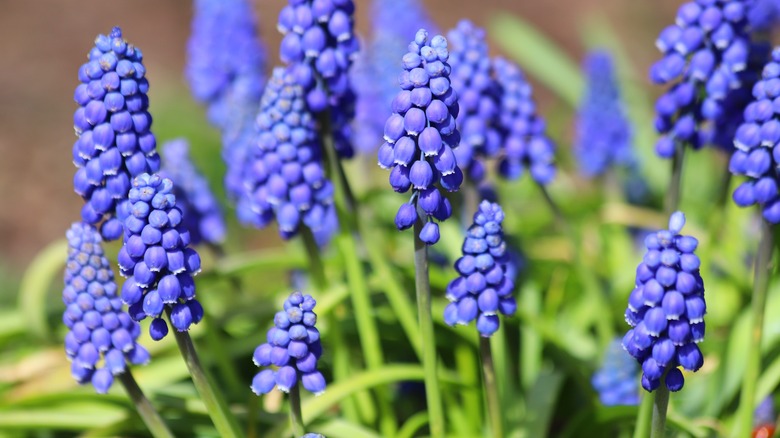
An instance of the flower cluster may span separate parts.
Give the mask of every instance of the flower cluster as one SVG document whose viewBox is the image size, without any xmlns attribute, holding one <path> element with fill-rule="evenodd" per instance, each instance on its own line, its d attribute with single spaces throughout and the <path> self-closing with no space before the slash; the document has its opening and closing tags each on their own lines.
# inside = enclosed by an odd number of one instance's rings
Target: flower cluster
<svg viewBox="0 0 780 438">
<path fill-rule="evenodd" d="M 79 106 L 74 115 L 74 129 L 78 138 L 73 147 L 73 161 L 77 168 L 74 178 L 74 189 L 86 202 L 81 211 L 83 221 L 94 226 L 106 219 L 100 228 L 103 239 L 114 240 L 122 235 L 122 222 L 127 214 L 128 208 L 126 200 L 132 178 L 142 173 L 158 171 L 160 159 L 157 154 L 155 137 L 150 130 L 152 119 L 147 110 L 149 104 L 147 93 L 149 86 L 145 73 L 141 51 L 123 39 L 121 29 L 116 26 L 109 35 L 98 35 L 88 56 L 89 60 L 80 67 L 78 74 L 81 84 L 77 86 L 73 97 Z"/>
<path fill-rule="evenodd" d="M 161 175 L 174 181 L 174 193 L 177 199 L 177 205 L 183 216 L 182 222 L 185 228 L 189 232 L 191 244 L 197 244 L 202 241 L 211 244 L 219 244 L 225 239 L 226 227 L 220 206 L 209 186 L 207 181 L 198 171 L 190 159 L 189 150 L 189 145 L 185 139 L 177 139 L 165 143 L 162 148 L 163 162 Z"/>
<path fill-rule="evenodd" d="M 774 224 L 780 223 L 780 195 L 777 190 L 780 180 L 777 169 L 780 159 L 780 147 L 776 146 L 780 140 L 780 114 L 773 103 L 780 94 L 780 49 L 775 49 L 772 54 L 772 60 L 764 68 L 762 78 L 753 88 L 754 100 L 744 110 L 744 123 L 738 128 L 734 141 L 736 149 L 732 155 L 729 166 L 732 173 L 747 176 L 748 180 L 742 183 L 733 193 L 733 198 L 736 204 L 743 207 L 760 204 L 764 219 Z"/>
<path fill-rule="evenodd" d="M 275 217 L 282 237 L 286 239 L 295 236 L 302 224 L 310 228 L 320 244 L 324 246 L 339 226 L 333 203 L 333 186 L 326 177 L 322 157 L 321 147 L 317 138 L 314 119 L 308 110 L 302 89 L 289 72 L 282 68 L 277 68 L 268 82 L 261 103 L 257 120 L 258 138 L 244 175 L 244 183 L 254 216 L 253 223 L 259 227 L 265 226 Z"/>
<path fill-rule="evenodd" d="M 664 56 L 651 67 L 650 78 L 657 84 L 674 84 L 657 100 L 655 128 L 662 135 L 656 144 L 656 151 L 659 156 L 668 158 L 673 156 L 675 149 L 687 144 L 696 149 L 709 141 L 728 138 L 727 134 L 712 133 L 702 129 L 703 122 L 710 120 L 715 128 L 736 125 L 731 119 L 741 117 L 742 109 L 747 102 L 740 98 L 740 88 L 750 88 L 750 79 L 742 76 L 749 66 L 751 54 L 754 48 L 751 42 L 747 17 L 750 2 L 745 0 L 694 0 L 683 4 L 678 10 L 676 24 L 663 29 L 655 43 Z M 733 91 L 738 94 L 729 97 Z M 730 148 L 730 143 L 722 146 Z"/>
<path fill-rule="evenodd" d="M 679 234 L 685 223 L 685 215 L 679 211 L 670 216 L 669 229 L 650 234 L 645 239 L 646 253 L 636 272 L 636 287 L 630 294 L 625 316 L 626 322 L 632 327 L 623 338 L 623 346 L 641 365 L 643 373 L 641 384 L 650 393 L 660 385 L 661 378 L 665 375 L 665 385 L 672 391 L 678 391 L 683 387 L 684 379 L 678 365 L 689 371 L 697 371 L 703 364 L 703 356 L 697 345 L 704 338 L 705 330 L 704 316 L 706 311 L 703 282 L 699 272 L 700 260 L 694 253 L 699 242 L 693 237 Z"/>
<path fill-rule="evenodd" d="M 584 65 L 587 78 L 587 88 L 579 109 L 576 130 L 575 150 L 582 172 L 589 177 L 603 174 L 612 164 L 627 166 L 633 164 L 634 158 L 631 146 L 631 130 L 620 95 L 611 56 L 605 51 L 594 51 L 587 56 Z"/>
<path fill-rule="evenodd" d="M 130 214 L 125 221 L 124 243 L 118 254 L 120 272 L 126 279 L 121 292 L 122 301 L 129 305 L 130 316 L 138 322 L 147 317 L 153 318 L 149 331 L 153 340 L 160 340 L 168 334 L 168 326 L 161 316 L 166 307 L 172 324 L 177 331 L 186 331 L 194 323 L 198 323 L 203 315 L 203 309 L 195 297 L 195 285 L 192 277 L 200 272 L 200 258 L 197 252 L 189 247 L 190 235 L 182 223 L 182 212 L 176 205 L 172 181 L 155 174 L 142 174 L 135 178 L 129 194 Z"/>
<path fill-rule="evenodd" d="M 501 223 L 504 217 L 503 211 L 499 205 L 483 200 L 474 216 L 474 223 L 468 230 L 462 248 L 463 256 L 456 261 L 455 268 L 460 276 L 448 284 L 446 291 L 446 298 L 451 301 L 444 310 L 444 320 L 448 325 L 467 324 L 475 320 L 478 332 L 484 337 L 489 337 L 499 329 L 498 313 L 509 316 L 515 313 L 517 305 L 512 293 L 514 284 L 507 274 L 507 264 L 509 260 Z"/>
<path fill-rule="evenodd" d="M 66 233 L 68 244 L 68 257 L 64 276 L 65 284 L 62 295 L 66 308 L 63 315 L 63 321 L 69 330 L 65 338 L 65 348 L 67 356 L 72 361 L 71 374 L 81 384 L 90 381 L 98 393 L 106 393 L 113 382 L 113 376 L 124 372 L 128 363 L 136 365 L 147 363 L 150 359 L 149 352 L 136 342 L 141 328 L 122 308 L 122 302 L 117 295 L 117 286 L 108 260 L 104 255 L 101 236 L 92 225 L 75 222 Z M 102 358 L 102 367 L 98 364 Z"/>
<path fill-rule="evenodd" d="M 389 180 L 395 192 L 404 193 L 412 189 L 413 194 L 409 202 L 402 205 L 397 212 L 395 223 L 399 230 L 410 228 L 417 220 L 419 208 L 427 219 L 418 237 L 427 244 L 435 244 L 439 239 L 439 229 L 433 218 L 442 221 L 450 217 L 452 208 L 447 198 L 440 193 L 437 184 L 447 191 L 458 191 L 464 177 L 457 164 L 453 150 L 458 144 L 460 137 L 455 120 L 458 114 L 458 94 L 450 87 L 447 40 L 439 35 L 428 40 L 428 32 L 420 28 L 408 47 L 409 51 L 403 57 L 404 70 L 399 79 L 402 90 L 397 94 L 392 103 L 393 114 L 387 119 L 384 130 L 384 142 L 378 152 L 378 163 L 380 167 L 391 170 Z"/>
<path fill-rule="evenodd" d="M 639 371 L 636 361 L 623 350 L 620 339 L 616 339 L 607 348 L 602 366 L 593 376 L 591 382 L 598 395 L 602 404 L 606 406 L 629 405 L 639 405 L 639 392 L 637 382 Z"/>
<path fill-rule="evenodd" d="M 353 30 L 354 3 L 350 0 L 288 0 L 288 4 L 279 14 L 278 29 L 284 35 L 280 49 L 280 59 L 289 66 L 298 84 L 303 87 L 307 104 L 312 112 L 319 113 L 328 110 L 330 117 L 329 123 L 334 137 L 334 146 L 340 157 L 349 158 L 354 152 L 350 142 L 351 130 L 350 124 L 354 115 L 355 95 L 351 88 L 348 72 L 352 62 L 356 56 L 359 44 Z"/>
<path fill-rule="evenodd" d="M 325 391 L 326 383 L 324 377 L 317 369 L 317 363 L 322 353 L 319 331 L 315 327 L 317 317 L 313 310 L 317 302 L 309 295 L 304 295 L 299 292 L 294 292 L 284 301 L 283 310 L 276 313 L 273 326 L 267 333 L 267 342 L 257 346 L 253 356 L 253 362 L 260 367 L 278 366 L 277 370 L 265 369 L 256 374 L 251 385 L 252 391 L 257 395 L 269 393 L 275 386 L 283 392 L 287 392 L 301 381 L 305 389 L 317 395 L 321 394 Z"/>
<path fill-rule="evenodd" d="M 532 178 L 539 184 L 546 184 L 552 181 L 556 172 L 554 161 L 554 145 L 545 133 L 546 127 L 545 123 L 538 113 L 532 94 L 532 88 L 517 65 L 501 57 L 494 59 L 494 69 L 497 80 L 501 88 L 501 99 L 499 113 L 501 127 L 504 131 L 504 150 L 499 162 L 499 173 L 504 177 L 511 180 L 519 178 L 523 173 L 525 168 L 529 169 Z"/>
<path fill-rule="evenodd" d="M 747 12 L 747 18 L 753 31 L 769 31 L 780 22 L 780 2 L 777 0 L 754 0 L 752 5 Z"/>
</svg>

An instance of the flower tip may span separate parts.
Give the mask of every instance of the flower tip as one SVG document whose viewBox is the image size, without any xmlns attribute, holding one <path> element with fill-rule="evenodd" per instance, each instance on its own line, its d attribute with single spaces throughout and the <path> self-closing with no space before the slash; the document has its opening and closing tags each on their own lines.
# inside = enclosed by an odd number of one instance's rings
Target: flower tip
<svg viewBox="0 0 780 438">
<path fill-rule="evenodd" d="M 669 230 L 675 234 L 679 234 L 685 224 L 686 219 L 684 214 L 680 211 L 675 211 L 671 216 L 669 222 Z"/>
</svg>

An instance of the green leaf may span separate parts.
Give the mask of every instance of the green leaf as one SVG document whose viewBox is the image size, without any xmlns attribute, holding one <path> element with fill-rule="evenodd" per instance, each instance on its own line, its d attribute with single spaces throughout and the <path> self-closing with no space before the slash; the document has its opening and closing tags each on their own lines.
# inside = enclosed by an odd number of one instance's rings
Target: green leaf
<svg viewBox="0 0 780 438">
<path fill-rule="evenodd" d="M 41 409 L 18 409 L 0 410 L 0 430 L 24 429 L 28 430 L 43 429 L 61 429 L 78 431 L 98 427 L 104 427 L 126 418 L 128 414 L 124 409 L 102 404 L 70 402 L 60 406 L 54 406 Z"/>
<path fill-rule="evenodd" d="M 527 410 L 528 432 L 527 436 L 532 437 L 547 437 L 550 424 L 555 408 L 556 401 L 564 379 L 564 375 L 556 371 L 543 370 L 539 373 L 538 378 L 527 394 Z"/>
<path fill-rule="evenodd" d="M 365 427 L 339 419 L 333 419 L 316 427 L 311 429 L 313 432 L 320 433 L 328 437 L 350 437 L 373 438 L 380 438 L 381 436 L 375 432 Z"/>
<path fill-rule="evenodd" d="M 21 311 L 25 316 L 27 326 L 31 335 L 39 339 L 47 339 L 51 334 L 47 322 L 47 316 L 46 304 L 49 300 L 47 296 L 50 286 L 55 277 L 61 273 L 66 262 L 68 244 L 64 238 L 51 243 L 36 255 L 23 276 L 19 292 L 19 306 Z"/>
</svg>

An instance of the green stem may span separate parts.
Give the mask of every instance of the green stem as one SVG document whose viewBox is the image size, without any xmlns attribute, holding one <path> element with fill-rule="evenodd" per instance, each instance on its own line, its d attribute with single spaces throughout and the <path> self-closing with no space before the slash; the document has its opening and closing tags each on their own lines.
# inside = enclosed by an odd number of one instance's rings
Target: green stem
<svg viewBox="0 0 780 438">
<path fill-rule="evenodd" d="M 133 376 L 129 368 L 118 376 L 128 395 L 135 405 L 138 413 L 154 438 L 173 438 L 174 436 L 168 428 L 164 421 L 148 399 L 143 393 Z"/>
<path fill-rule="evenodd" d="M 325 152 L 326 170 L 328 176 L 333 182 L 335 190 L 336 203 L 350 215 L 356 211 L 356 202 L 341 161 L 336 151 L 332 133 L 332 128 L 330 122 L 330 113 L 326 110 L 318 114 L 318 119 L 320 131 L 320 137 L 323 143 L 323 148 Z"/>
<path fill-rule="evenodd" d="M 678 144 L 675 149 L 672 161 L 672 174 L 670 183 L 665 200 L 665 212 L 667 217 L 677 210 L 679 206 L 681 195 L 681 186 L 683 167 L 686 145 L 682 144 Z"/>
<path fill-rule="evenodd" d="M 774 243 L 772 226 L 762 217 L 760 242 L 755 265 L 752 301 L 752 324 L 750 335 L 747 362 L 740 395 L 740 402 L 738 410 L 737 431 L 736 436 L 741 437 L 750 436 L 752 425 L 752 420 L 755 407 L 755 397 L 758 379 L 760 374 L 761 354 L 761 345 L 769 278 Z"/>
<path fill-rule="evenodd" d="M 488 413 L 491 423 L 492 432 L 491 436 L 499 438 L 504 437 L 503 428 L 503 413 L 500 406 L 498 388 L 493 360 L 493 356 L 491 351 L 490 338 L 480 336 L 480 353 L 484 383 L 487 401 Z"/>
<path fill-rule="evenodd" d="M 465 183 L 462 189 L 463 194 L 462 215 L 462 224 L 464 229 L 469 227 L 472 221 L 473 216 L 479 205 L 479 190 L 471 183 Z"/>
<path fill-rule="evenodd" d="M 320 253 L 320 249 L 315 240 L 312 231 L 304 225 L 301 230 L 302 239 L 309 263 L 309 267 L 312 281 L 315 287 L 321 292 L 325 290 L 327 285 L 327 278 L 326 278 L 323 264 Z"/>
<path fill-rule="evenodd" d="M 427 404 L 430 420 L 430 435 L 435 438 L 444 436 L 444 418 L 441 395 L 436 371 L 437 367 L 436 363 L 437 359 L 433 325 L 431 311 L 431 297 L 427 246 L 419 237 L 423 224 L 419 217 L 414 223 L 415 273 L 415 281 L 418 310 L 418 318 L 423 351 L 423 367 L 425 375 L 425 384 Z"/>
<path fill-rule="evenodd" d="M 669 399 L 669 391 L 666 385 L 662 381 L 658 388 L 656 389 L 654 397 L 652 421 L 651 438 L 665 438 L 665 430 L 667 411 Z"/>
<path fill-rule="evenodd" d="M 634 431 L 633 438 L 649 438 L 650 429 L 654 402 L 653 404 L 654 398 L 652 394 L 642 390 L 642 400 L 638 410 L 636 426 Z"/>
<path fill-rule="evenodd" d="M 194 385 L 201 396 L 209 414 L 220 436 L 224 438 L 234 438 L 243 436 L 236 419 L 230 411 L 220 392 L 216 390 L 200 361 L 191 338 L 188 331 L 180 332 L 174 329 L 173 332 L 186 364 L 191 374 Z M 170 309 L 167 309 L 168 317 L 170 321 Z"/>
<path fill-rule="evenodd" d="M 304 436 L 306 432 L 305 431 L 304 423 L 302 415 L 299 384 L 295 383 L 289 391 L 290 415 L 291 423 L 295 438 L 300 438 Z"/>
</svg>

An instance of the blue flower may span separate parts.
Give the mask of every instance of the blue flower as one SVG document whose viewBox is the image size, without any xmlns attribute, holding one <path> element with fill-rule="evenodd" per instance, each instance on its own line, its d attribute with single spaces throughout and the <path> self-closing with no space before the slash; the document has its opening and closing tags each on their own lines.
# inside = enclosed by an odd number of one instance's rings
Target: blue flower
<svg viewBox="0 0 780 438">
<path fill-rule="evenodd" d="M 427 220 L 418 237 L 430 246 L 439 240 L 439 230 L 434 218 L 442 222 L 451 216 L 450 201 L 440 192 L 439 187 L 449 191 L 458 191 L 464 177 L 457 164 L 453 149 L 458 145 L 460 137 L 455 120 L 458 113 L 458 96 L 450 85 L 447 40 L 439 35 L 428 40 L 428 32 L 420 28 L 402 60 L 404 69 L 399 79 L 402 90 L 398 92 L 392 103 L 393 114 L 387 119 L 384 130 L 384 142 L 378 151 L 378 163 L 381 168 L 390 169 L 390 184 L 396 192 L 403 193 L 412 190 L 411 200 L 400 207 L 395 218 L 396 227 L 400 230 L 411 228 L 417 219 Z"/>
<path fill-rule="evenodd" d="M 780 2 L 777 0 L 754 0 L 752 5 L 747 12 L 747 18 L 753 31 L 768 31 L 777 25 L 780 20 Z"/>
<path fill-rule="evenodd" d="M 693 237 L 679 234 L 685 223 L 685 215 L 679 211 L 670 216 L 669 229 L 650 234 L 645 239 L 646 253 L 636 272 L 636 286 L 629 296 L 628 306 L 625 312 L 625 320 L 632 327 L 623 338 L 623 347 L 641 366 L 643 374 L 641 384 L 650 393 L 659 386 L 664 375 L 666 386 L 672 391 L 679 391 L 685 382 L 678 366 L 690 371 L 697 371 L 703 364 L 703 356 L 697 345 L 704 338 L 705 330 L 704 316 L 706 312 L 703 281 L 699 273 L 700 259 L 694 254 L 699 242 Z"/>
<path fill-rule="evenodd" d="M 184 227 L 190 232 L 190 240 L 192 244 L 197 244 L 203 241 L 210 244 L 219 244 L 225 239 L 226 227 L 221 209 L 205 178 L 198 171 L 190 159 L 188 142 L 184 139 L 176 139 L 163 144 L 162 152 L 164 160 L 161 175 L 174 181 L 174 192 L 178 201 L 177 206 L 182 212 Z"/>
<path fill-rule="evenodd" d="M 324 245 L 339 228 L 333 201 L 333 186 L 326 176 L 314 120 L 306 105 L 303 90 L 288 71 L 277 67 L 268 83 L 262 99 L 257 120 L 257 139 L 244 174 L 244 184 L 253 214 L 252 223 L 259 227 L 265 227 L 274 217 L 278 223 L 280 235 L 286 239 L 296 235 L 301 225 L 309 227 L 320 245 Z"/>
<path fill-rule="evenodd" d="M 510 261 L 501 224 L 505 215 L 500 206 L 483 200 L 474 216 L 474 223 L 468 230 L 462 248 L 463 256 L 457 260 L 454 266 L 460 276 L 447 284 L 446 297 L 451 301 L 444 310 L 444 320 L 448 325 L 467 324 L 475 320 L 478 332 L 484 337 L 489 337 L 499 329 L 498 313 L 505 315 L 514 315 L 517 305 L 512 293 L 514 284 L 507 271 Z"/>
<path fill-rule="evenodd" d="M 627 405 L 639 405 L 639 393 L 637 379 L 640 370 L 635 360 L 623 350 L 620 338 L 610 343 L 606 350 L 602 366 L 592 377 L 591 382 L 594 388 L 598 393 L 601 403 L 606 406 Z"/>
<path fill-rule="evenodd" d="M 630 166 L 635 162 L 632 147 L 631 129 L 621 98 L 611 56 L 607 51 L 594 51 L 587 56 L 584 65 L 587 81 L 587 87 L 579 109 L 576 130 L 575 150 L 582 172 L 589 177 L 603 174 L 610 165 Z"/>
<path fill-rule="evenodd" d="M 320 395 L 325 391 L 326 383 L 324 377 L 317 369 L 317 363 L 322 354 L 320 334 L 316 327 L 317 317 L 313 310 L 317 302 L 309 295 L 304 295 L 299 292 L 294 292 L 284 301 L 283 310 L 276 313 L 274 317 L 274 325 L 267 333 L 267 342 L 260 345 L 254 350 L 253 361 L 259 367 L 275 367 L 275 369 L 266 368 L 255 375 L 251 385 L 252 392 L 259 395 L 268 393 L 275 387 L 286 393 L 301 381 L 304 388 L 316 395 Z"/>
<path fill-rule="evenodd" d="M 168 311 L 171 323 L 177 331 L 187 331 L 191 325 L 200 321 L 203 316 L 203 309 L 195 297 L 195 285 L 193 276 L 200 272 L 200 257 L 196 251 L 188 247 L 191 239 L 189 231 L 184 227 L 182 211 L 176 206 L 172 180 L 155 175 L 143 174 L 134 179 L 132 188 L 129 193 L 130 214 L 125 221 L 124 243 L 118 254 L 120 272 L 126 279 L 121 292 L 122 301 L 129 305 L 130 316 L 138 322 L 147 317 L 153 318 L 149 331 L 153 340 L 160 340 L 168 334 L 168 326 L 161 316 L 164 310 Z"/>
<path fill-rule="evenodd" d="M 125 372 L 128 363 L 136 365 L 149 363 L 150 355 L 137 341 L 141 328 L 122 308 L 122 303 L 117 294 L 117 287 L 110 264 L 103 251 L 101 236 L 91 224 L 74 223 L 66 234 L 68 242 L 68 257 L 64 276 L 65 284 L 62 295 L 66 308 L 63 314 L 63 321 L 69 330 L 65 338 L 65 349 L 68 359 L 72 362 L 71 371 L 73 377 L 81 384 L 91 382 L 98 393 L 106 393 L 113 382 L 113 376 Z"/>
<path fill-rule="evenodd" d="M 774 403 L 772 396 L 769 395 L 755 408 L 753 421 L 754 427 L 767 426 L 775 427 L 776 417 Z"/>
<path fill-rule="evenodd" d="M 82 221 L 97 226 L 102 220 L 101 233 L 105 240 L 116 240 L 122 233 L 122 222 L 128 213 L 127 195 L 133 177 L 146 172 L 158 171 L 160 159 L 157 154 L 155 137 L 150 130 L 152 119 L 148 111 L 149 101 L 147 95 L 149 84 L 145 76 L 146 70 L 143 64 L 141 50 L 123 40 L 121 29 L 116 26 L 109 35 L 98 35 L 88 56 L 89 60 L 80 67 L 78 75 L 81 84 L 76 87 L 74 99 L 80 105 L 74 114 L 74 129 L 78 139 L 73 146 L 73 161 L 78 169 L 74 177 L 74 190 L 86 201 L 81 211 Z"/>
</svg>

